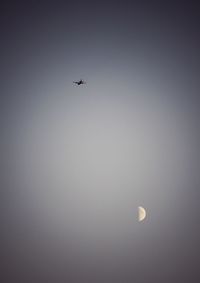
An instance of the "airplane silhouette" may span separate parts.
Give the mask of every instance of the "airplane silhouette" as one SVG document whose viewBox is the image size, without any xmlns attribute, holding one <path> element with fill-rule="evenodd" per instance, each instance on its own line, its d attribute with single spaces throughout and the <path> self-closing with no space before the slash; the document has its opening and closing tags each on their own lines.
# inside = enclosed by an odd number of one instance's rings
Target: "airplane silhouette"
<svg viewBox="0 0 200 283">
<path fill-rule="evenodd" d="M 86 82 L 81 79 L 82 80 L 76 81 L 72 82 L 78 85 L 85 84 L 86 84 Z"/>
</svg>

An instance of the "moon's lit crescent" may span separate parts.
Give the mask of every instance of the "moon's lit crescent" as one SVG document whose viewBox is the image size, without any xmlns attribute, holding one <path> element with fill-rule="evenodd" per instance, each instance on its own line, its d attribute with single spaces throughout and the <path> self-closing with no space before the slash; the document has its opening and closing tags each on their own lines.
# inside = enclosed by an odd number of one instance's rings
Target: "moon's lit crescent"
<svg viewBox="0 0 200 283">
<path fill-rule="evenodd" d="M 143 221 L 146 217 L 146 211 L 143 207 L 139 206 L 138 209 L 138 220 L 139 222 Z"/>
</svg>

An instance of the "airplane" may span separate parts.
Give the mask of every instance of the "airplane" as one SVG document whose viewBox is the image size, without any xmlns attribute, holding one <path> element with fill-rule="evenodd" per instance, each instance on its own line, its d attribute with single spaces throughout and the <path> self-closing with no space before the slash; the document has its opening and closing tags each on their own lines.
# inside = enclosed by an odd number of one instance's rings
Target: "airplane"
<svg viewBox="0 0 200 283">
<path fill-rule="evenodd" d="M 85 84 L 86 84 L 86 82 L 81 79 L 82 80 L 76 81 L 72 82 L 78 85 Z"/>
</svg>

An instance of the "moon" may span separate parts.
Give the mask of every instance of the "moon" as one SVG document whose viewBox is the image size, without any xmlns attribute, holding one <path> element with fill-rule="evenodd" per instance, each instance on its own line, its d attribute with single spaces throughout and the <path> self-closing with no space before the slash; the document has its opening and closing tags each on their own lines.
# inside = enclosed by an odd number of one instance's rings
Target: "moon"
<svg viewBox="0 0 200 283">
<path fill-rule="evenodd" d="M 146 210 L 141 206 L 139 206 L 138 209 L 138 221 L 141 222 L 146 218 Z"/>
</svg>

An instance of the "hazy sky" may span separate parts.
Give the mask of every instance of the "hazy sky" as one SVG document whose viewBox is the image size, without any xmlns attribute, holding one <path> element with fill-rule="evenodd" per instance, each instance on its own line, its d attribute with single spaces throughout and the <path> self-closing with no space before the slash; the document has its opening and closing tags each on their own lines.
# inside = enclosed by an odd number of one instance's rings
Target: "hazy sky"
<svg viewBox="0 0 200 283">
<path fill-rule="evenodd" d="M 180 283 L 198 283 L 199 208 L 199 88 L 199 20 L 197 7 L 179 2 L 142 3 L 131 1 L 65 1 L 63 5 L 30 1 L 30 3 L 10 3 L 1 11 L 1 53 L 2 57 L 1 96 L 2 105 L 1 114 L 1 146 L 2 158 L 1 173 L 2 245 L 3 282 L 16 283 L 30 282 L 37 283 L 72 283 L 149 283 L 153 282 Z M 141 205 L 147 209 L 147 219 L 140 224 L 137 220 L 137 207 Z M 77 87 L 72 81 L 84 79 L 88 84 Z"/>
</svg>

